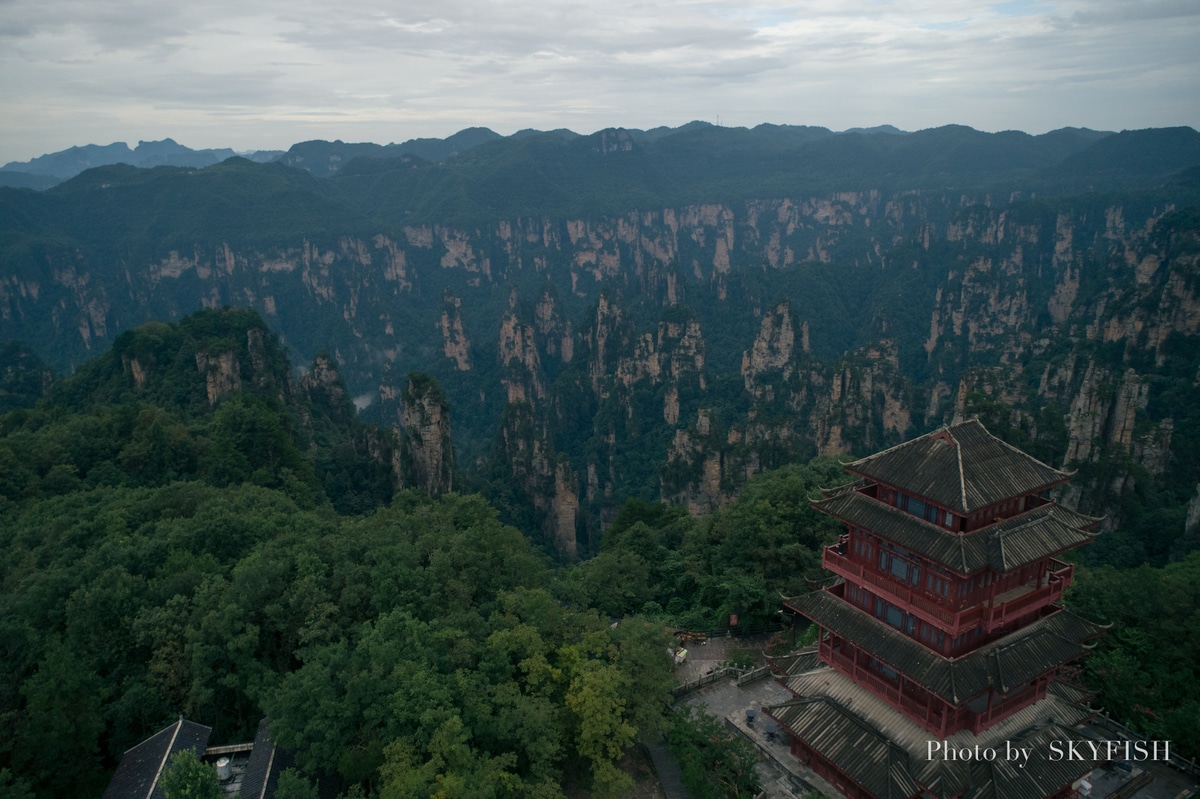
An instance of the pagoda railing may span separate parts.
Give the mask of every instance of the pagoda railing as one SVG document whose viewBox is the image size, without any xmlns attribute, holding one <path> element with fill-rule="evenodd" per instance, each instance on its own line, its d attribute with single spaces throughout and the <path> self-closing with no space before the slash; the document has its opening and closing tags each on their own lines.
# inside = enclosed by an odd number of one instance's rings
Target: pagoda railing
<svg viewBox="0 0 1200 799">
<path fill-rule="evenodd" d="M 974 713 L 970 726 L 972 733 L 977 734 L 992 724 L 1031 704 L 1044 696 L 1047 683 L 1040 680 L 1016 693 L 1005 698 L 1002 702 L 988 707 L 985 711 Z"/>
<path fill-rule="evenodd" d="M 980 712 L 973 711 L 965 706 L 956 707 L 948 705 L 936 697 L 929 703 L 912 696 L 896 683 L 855 662 L 854 658 L 834 648 L 827 642 L 822 642 L 819 651 L 821 659 L 840 671 L 861 686 L 905 714 L 933 734 L 945 736 L 966 728 L 975 734 L 1044 697 L 1049 680 L 1039 680 Z"/>
<path fill-rule="evenodd" d="M 1045 583 L 1010 600 L 993 606 L 983 603 L 957 613 L 930 600 L 914 589 L 861 563 L 854 562 L 844 554 L 845 541 L 824 548 L 822 567 L 860 585 L 869 585 L 898 606 L 927 622 L 934 625 L 952 637 L 972 628 L 981 627 L 990 632 L 1026 614 L 1059 600 L 1073 579 L 1073 564 L 1051 559 Z"/>
<path fill-rule="evenodd" d="M 907 693 L 897 684 L 856 663 L 853 658 L 834 649 L 826 642 L 822 642 L 819 652 L 820 658 L 846 675 L 854 682 L 901 711 L 932 733 L 941 734 L 941 710 L 944 706 L 939 700 L 935 700 L 932 707 Z"/>
<path fill-rule="evenodd" d="M 1009 600 L 990 607 L 985 604 L 980 605 L 962 614 L 960 618 L 960 625 L 963 630 L 980 625 L 989 632 L 1014 621 L 1018 618 L 1061 599 L 1065 588 L 1072 583 L 1074 565 L 1050 558 L 1050 568 L 1046 575 L 1045 584 L 1035 588 Z"/>
<path fill-rule="evenodd" d="M 863 564 L 854 562 L 841 552 L 842 544 L 835 544 L 825 548 L 822 563 L 823 567 L 859 584 L 867 584 L 879 589 L 881 593 L 924 620 L 943 629 L 955 623 L 956 614 L 890 577 L 881 574 L 867 567 Z"/>
</svg>

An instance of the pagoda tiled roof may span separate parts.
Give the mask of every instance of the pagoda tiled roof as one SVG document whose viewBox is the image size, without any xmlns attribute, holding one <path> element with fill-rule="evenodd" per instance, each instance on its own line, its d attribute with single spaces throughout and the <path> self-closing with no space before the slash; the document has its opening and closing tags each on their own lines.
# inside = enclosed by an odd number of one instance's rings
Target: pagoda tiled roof
<svg viewBox="0 0 1200 799">
<path fill-rule="evenodd" d="M 160 779 L 172 756 L 184 750 L 191 750 L 198 756 L 203 755 L 211 732 L 211 728 L 182 718 L 124 753 L 118 766 L 101 799 L 163 799 L 164 795 L 160 783 Z"/>
<path fill-rule="evenodd" d="M 846 465 L 847 471 L 893 486 L 965 515 L 1007 499 L 1040 491 L 1067 480 L 1069 473 L 1055 469 L 991 435 L 978 420 L 970 420 L 917 438 Z"/>
<path fill-rule="evenodd" d="M 1072 783 L 1101 763 L 1093 760 L 1049 760 L 1050 741 L 1083 741 L 1087 738 L 1070 726 L 1088 718 L 1092 712 L 1075 704 L 1072 692 L 1064 692 L 1058 683 L 1050 685 L 1047 697 L 975 736 L 968 730 L 951 735 L 946 743 L 955 748 L 1001 746 L 1003 740 L 1033 751 L 1023 769 L 999 756 L 995 761 L 961 761 L 928 756 L 929 734 L 913 721 L 895 712 L 884 702 L 832 669 L 824 669 L 796 678 L 805 692 L 790 702 L 764 708 L 765 712 L 877 797 L 909 797 L 923 789 L 938 797 L 1041 799 L 1054 789 Z"/>
<path fill-rule="evenodd" d="M 947 658 L 827 591 L 816 592 L 786 600 L 788 605 L 824 628 L 850 641 L 879 660 L 952 704 L 959 705 L 993 687 L 1004 694 L 1016 689 L 1065 662 L 1081 655 L 1091 647 L 1084 643 L 1107 629 L 1062 609 L 1002 638 L 958 658 Z"/>
<path fill-rule="evenodd" d="M 869 531 L 964 575 L 989 567 L 998 572 L 1007 572 L 1045 557 L 1060 553 L 1091 541 L 1096 534 L 1085 529 L 1095 525 L 1099 519 L 1081 514 L 1054 503 L 1049 503 L 968 533 L 953 532 L 858 492 L 851 485 L 830 492 L 825 498 L 814 502 L 814 507 L 849 524 Z"/>
</svg>

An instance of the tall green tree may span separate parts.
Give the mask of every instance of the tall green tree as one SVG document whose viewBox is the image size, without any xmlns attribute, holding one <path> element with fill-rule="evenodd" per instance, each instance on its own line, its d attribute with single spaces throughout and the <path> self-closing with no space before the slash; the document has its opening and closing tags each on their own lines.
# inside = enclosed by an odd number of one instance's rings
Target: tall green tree
<svg viewBox="0 0 1200 799">
<path fill-rule="evenodd" d="M 200 761 L 193 750 L 185 749 L 173 755 L 160 776 L 160 786 L 166 799 L 220 799 L 222 792 L 215 768 Z"/>
</svg>

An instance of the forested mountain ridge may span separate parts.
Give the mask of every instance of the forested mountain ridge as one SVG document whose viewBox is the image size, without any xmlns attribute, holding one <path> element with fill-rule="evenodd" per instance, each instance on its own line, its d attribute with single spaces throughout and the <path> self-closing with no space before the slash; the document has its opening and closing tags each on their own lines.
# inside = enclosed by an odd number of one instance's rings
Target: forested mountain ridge
<svg viewBox="0 0 1200 799">
<path fill-rule="evenodd" d="M 297 374 L 262 319 L 253 311 L 242 309 L 201 310 L 176 325 L 152 322 L 119 335 L 111 348 L 69 376 L 44 388 L 45 396 L 36 406 L 26 392 L 24 406 L 3 418 L 0 458 L 4 473 L 0 501 L 4 506 L 101 486 L 153 487 L 179 480 L 199 480 L 218 487 L 248 482 L 282 491 L 306 508 L 333 505 L 339 510 L 363 512 L 387 503 L 401 483 L 400 471 L 416 448 L 402 447 L 392 431 L 375 429 L 358 421 L 346 389 L 329 355 L 320 352 L 306 371 Z M 12 368 L 15 383 L 22 367 L 45 380 L 43 368 L 27 359 Z"/>
<path fill-rule="evenodd" d="M 347 392 L 327 354 L 298 376 L 260 316 L 246 309 L 213 309 L 190 315 L 176 324 L 150 323 L 118 335 L 113 347 L 56 384 L 34 406 L 0 414 L 0 724 L 0 793 L 22 797 L 99 796 L 120 754 L 180 714 L 213 728 L 217 741 L 248 741 L 262 716 L 272 717 L 272 737 L 295 756 L 300 782 L 321 780 L 326 793 L 350 790 L 417 799 L 453 783 L 494 796 L 561 798 L 568 782 L 611 796 L 630 782 L 615 764 L 638 733 L 652 734 L 663 725 L 670 684 L 664 627 L 639 620 L 616 626 L 593 610 L 592 586 L 556 588 L 547 559 L 479 497 L 428 495 L 447 490 L 453 464 L 426 455 L 445 444 L 436 382 L 414 374 L 405 397 L 411 417 L 403 442 L 357 421 Z M 18 350 L 12 372 L 38 375 L 43 367 Z M 420 488 L 397 494 L 397 481 Z"/>
<path fill-rule="evenodd" d="M 613 130 L 586 136 L 535 133 L 487 142 L 437 164 L 412 157 L 350 161 L 331 178 L 236 159 L 204 170 L 96 169 L 45 193 L 1 191 L 3 336 L 44 343 L 41 356 L 63 371 L 146 317 L 177 319 L 200 304 L 253 306 L 296 353 L 329 347 L 368 418 L 395 424 L 409 371 L 436 375 L 450 405 L 467 485 L 484 488 L 506 515 L 563 555 L 596 547 L 601 526 L 629 496 L 672 499 L 701 512 L 725 503 L 751 473 L 813 454 L 876 450 L 963 413 L 980 413 L 1054 462 L 1096 466 L 1079 484 L 1086 509 L 1115 516 L 1149 486 L 1182 524 L 1198 463 L 1190 394 L 1197 329 L 1195 232 L 1200 134 L 1187 128 L 1106 134 L 1068 129 L 1036 137 L 950 127 L 906 135 L 760 127 L 748 132 L 700 125 L 659 135 Z M 1174 544 L 1158 542 L 1145 555 L 1165 560 Z"/>
</svg>

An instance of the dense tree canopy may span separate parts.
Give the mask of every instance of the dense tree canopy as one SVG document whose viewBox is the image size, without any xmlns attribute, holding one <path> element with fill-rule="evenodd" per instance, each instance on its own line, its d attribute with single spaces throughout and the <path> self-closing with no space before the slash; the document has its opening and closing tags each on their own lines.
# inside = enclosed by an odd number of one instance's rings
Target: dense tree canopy
<svg viewBox="0 0 1200 799">
<path fill-rule="evenodd" d="M 570 575 L 593 606 L 613 615 L 642 611 L 675 626 L 708 629 L 727 626 L 731 614 L 737 614 L 743 626 L 772 625 L 778 614 L 780 595 L 797 595 L 810 589 L 808 578 L 820 578 L 820 548 L 835 541 L 839 527 L 835 521 L 813 509 L 810 503 L 822 487 L 834 487 L 850 479 L 836 459 L 822 456 L 805 465 L 797 464 L 755 476 L 734 503 L 706 517 L 694 518 L 681 508 L 629 500 L 606 533 L 600 553 Z"/>
<path fill-rule="evenodd" d="M 377 432 L 357 423 L 336 380 L 320 392 L 302 391 L 252 315 L 212 311 L 178 326 L 156 325 L 121 339 L 118 351 L 58 385 L 38 405 L 0 415 L 0 729 L 0 791 L 19 797 L 99 795 L 121 753 L 180 714 L 213 728 L 218 744 L 250 740 L 264 715 L 276 740 L 296 757 L 282 794 L 305 798 L 321 787 L 367 797 L 563 797 L 563 783 L 584 784 L 601 796 L 618 795 L 630 782 L 616 763 L 632 742 L 668 727 L 688 770 L 738 793 L 751 789 L 742 755 L 715 744 L 700 719 L 670 721 L 669 628 L 722 628 L 735 613 L 744 627 L 775 626 L 780 596 L 805 592 L 839 526 L 810 507 L 819 490 L 849 479 L 836 459 L 825 457 L 759 474 L 729 506 L 700 519 L 677 507 L 631 499 L 608 528 L 596 558 L 558 569 L 481 497 L 392 491 Z M 1196 732 L 1200 554 L 1161 566 L 1080 568 L 1070 602 L 1082 615 L 1115 625 L 1086 663 L 1085 677 L 1112 713 L 1151 737 L 1170 738 L 1181 753 L 1200 753 Z M 194 373 L 200 352 L 228 352 L 260 365 L 241 376 L 241 388 L 214 397 Z M 1149 542 L 1156 511 L 1148 489 L 1133 541 Z M 180 764 L 180 796 L 195 782 Z"/>
<path fill-rule="evenodd" d="M 1083 662 L 1087 682 L 1097 693 L 1097 704 L 1148 738 L 1172 741 L 1173 750 L 1188 758 L 1200 755 L 1200 734 L 1195 721 L 1200 718 L 1200 567 L 1200 552 L 1191 552 L 1185 560 L 1159 568 L 1145 565 L 1121 571 L 1111 566 L 1080 570 L 1077 583 L 1068 597 L 1068 605 L 1086 617 L 1114 625 Z"/>
<path fill-rule="evenodd" d="M 586 602 L 567 604 L 554 593 L 550 563 L 480 497 L 399 492 L 379 476 L 381 435 L 357 423 L 337 380 L 313 390 L 290 380 L 290 368 L 254 314 L 226 311 L 200 313 L 179 326 L 153 325 L 122 336 L 115 349 L 54 388 L 37 406 L 0 416 L 0 725 L 0 779 L 6 790 L 47 796 L 98 795 L 121 753 L 179 714 L 212 727 L 220 743 L 250 740 L 261 717 L 271 716 L 273 737 L 295 754 L 298 771 L 287 778 L 287 791 L 301 797 L 316 782 L 388 796 L 558 796 L 567 775 L 610 795 L 629 779 L 613 765 L 637 734 L 660 728 L 671 685 L 664 629 L 638 620 L 614 626 Z M 189 796 L 195 782 L 183 764 L 173 792 Z M 196 370 L 212 353 L 224 353 L 219 375 Z"/>
</svg>

